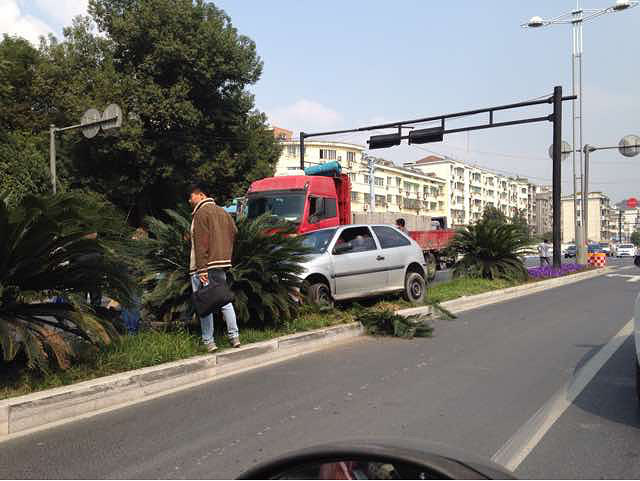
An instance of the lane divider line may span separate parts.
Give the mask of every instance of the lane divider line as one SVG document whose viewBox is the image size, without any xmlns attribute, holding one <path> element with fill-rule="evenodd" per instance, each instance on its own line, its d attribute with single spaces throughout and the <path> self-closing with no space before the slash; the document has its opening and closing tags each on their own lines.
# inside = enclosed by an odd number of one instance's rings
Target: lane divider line
<svg viewBox="0 0 640 481">
<path fill-rule="evenodd" d="M 513 471 L 521 464 L 554 424 L 586 387 L 604 365 L 633 332 L 633 319 L 626 323 L 608 343 L 604 346 L 561 388 L 494 454 L 491 460 Z"/>
</svg>

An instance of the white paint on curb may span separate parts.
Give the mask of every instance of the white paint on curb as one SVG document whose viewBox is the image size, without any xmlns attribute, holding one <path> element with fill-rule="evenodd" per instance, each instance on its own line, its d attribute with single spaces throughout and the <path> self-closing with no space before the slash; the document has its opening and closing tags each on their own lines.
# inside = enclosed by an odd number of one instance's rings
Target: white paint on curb
<svg viewBox="0 0 640 481">
<path fill-rule="evenodd" d="M 442 307 L 453 313 L 458 313 L 502 302 L 566 285 L 589 279 L 603 275 L 616 269 L 613 267 L 609 267 L 602 269 L 594 270 L 558 278 L 549 279 L 531 284 L 525 284 L 498 290 L 494 290 L 479 294 L 470 296 L 466 296 L 441 303 Z M 405 309 L 398 311 L 398 314 L 405 316 L 420 314 L 430 314 L 432 309 L 431 306 Z"/>
<path fill-rule="evenodd" d="M 540 441 L 553 425 L 580 394 L 604 365 L 633 332 L 633 319 L 623 326 L 621 330 L 580 369 L 576 375 L 563 386 L 497 451 L 491 459 L 495 462 L 513 471 L 519 466 Z"/>
<path fill-rule="evenodd" d="M 362 328 L 357 322 L 304 333 L 290 335 L 277 339 L 249 345 L 241 348 L 122 373 L 0 401 L 0 442 L 27 434 L 153 399 L 225 377 L 283 361 L 323 349 L 329 344 L 337 345 L 362 334 Z"/>
</svg>

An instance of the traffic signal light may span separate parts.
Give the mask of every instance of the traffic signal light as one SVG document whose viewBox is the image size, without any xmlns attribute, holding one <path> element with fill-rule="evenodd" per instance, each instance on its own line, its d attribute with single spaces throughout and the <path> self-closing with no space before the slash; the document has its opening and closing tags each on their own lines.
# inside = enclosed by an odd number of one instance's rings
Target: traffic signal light
<svg viewBox="0 0 640 481">
<path fill-rule="evenodd" d="M 393 134 L 387 134 L 381 135 L 371 136 L 368 142 L 369 146 L 369 149 L 373 149 L 384 148 L 400 145 L 401 141 L 401 133 L 395 133 Z"/>
<path fill-rule="evenodd" d="M 440 127 L 436 127 L 430 128 L 409 131 L 408 142 L 410 144 L 419 144 L 435 142 L 441 142 L 443 139 L 444 128 Z"/>
</svg>

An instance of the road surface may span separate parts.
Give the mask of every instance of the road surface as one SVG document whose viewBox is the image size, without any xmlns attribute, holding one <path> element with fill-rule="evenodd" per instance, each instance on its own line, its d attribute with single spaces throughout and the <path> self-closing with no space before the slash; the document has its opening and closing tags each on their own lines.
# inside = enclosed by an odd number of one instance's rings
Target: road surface
<svg viewBox="0 0 640 481">
<path fill-rule="evenodd" d="M 451 321 L 436 321 L 434 338 L 412 340 L 359 338 L 353 342 L 285 362 L 265 367 L 140 404 L 0 444 L 0 478 L 233 478 L 255 463 L 303 446 L 352 437 L 386 436 L 415 438 L 445 444 L 489 459 L 497 455 L 506 463 L 518 458 L 504 446 L 514 448 L 521 458 L 514 467 L 518 476 L 540 478 L 638 478 L 640 474 L 639 410 L 634 389 L 634 352 L 631 338 L 614 336 L 628 325 L 640 282 L 629 282 L 629 278 L 603 276 L 468 312 Z M 587 379 L 575 400 L 558 410 L 556 401 L 565 399 L 565 389 Z M 637 269 L 628 261 L 618 273 L 636 274 Z M 538 441 L 533 434 L 546 424 Z M 617 338 L 622 345 L 608 353 Z"/>
</svg>

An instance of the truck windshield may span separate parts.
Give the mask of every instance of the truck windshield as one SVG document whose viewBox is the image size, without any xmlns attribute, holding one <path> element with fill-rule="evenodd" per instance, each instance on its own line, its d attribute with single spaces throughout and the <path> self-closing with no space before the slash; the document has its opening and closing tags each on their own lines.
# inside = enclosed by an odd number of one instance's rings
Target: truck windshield
<svg viewBox="0 0 640 481">
<path fill-rule="evenodd" d="M 249 197 L 247 217 L 252 219 L 268 212 L 274 217 L 284 220 L 294 222 L 300 221 L 304 208 L 305 195 L 302 191 L 301 193 L 281 193 L 277 194 L 271 193 L 260 194 Z"/>
<path fill-rule="evenodd" d="M 315 254 L 321 254 L 325 252 L 333 237 L 337 229 L 328 229 L 312 232 L 303 236 L 302 237 L 303 241 L 302 242 L 304 246 L 310 249 L 310 253 Z"/>
</svg>

